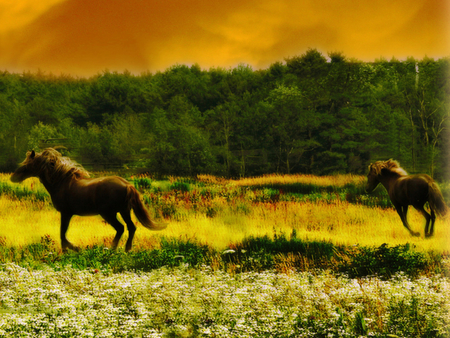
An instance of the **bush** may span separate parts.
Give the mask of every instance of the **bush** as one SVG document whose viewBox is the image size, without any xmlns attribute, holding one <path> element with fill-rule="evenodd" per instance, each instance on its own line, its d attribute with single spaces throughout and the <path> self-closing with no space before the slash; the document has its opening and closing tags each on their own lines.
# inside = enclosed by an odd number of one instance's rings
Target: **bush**
<svg viewBox="0 0 450 338">
<path fill-rule="evenodd" d="M 138 177 L 140 178 L 135 178 L 133 181 L 135 188 L 139 190 L 148 190 L 151 188 L 152 184 L 151 179 L 150 179 L 146 177 Z"/>
<path fill-rule="evenodd" d="M 181 182 L 177 181 L 173 183 L 172 183 L 170 187 L 170 190 L 175 190 L 183 192 L 188 192 L 190 191 L 190 187 L 189 183 L 185 182 Z"/>
<path fill-rule="evenodd" d="M 408 244 L 391 247 L 385 244 L 377 248 L 365 247 L 361 247 L 351 258 L 350 262 L 346 262 L 341 265 L 341 271 L 348 273 L 352 277 L 360 277 L 370 275 L 377 275 L 388 278 L 398 272 L 403 272 L 410 276 L 414 277 L 435 267 L 441 263 L 435 260 L 436 257 L 414 250 L 415 246 Z"/>
</svg>

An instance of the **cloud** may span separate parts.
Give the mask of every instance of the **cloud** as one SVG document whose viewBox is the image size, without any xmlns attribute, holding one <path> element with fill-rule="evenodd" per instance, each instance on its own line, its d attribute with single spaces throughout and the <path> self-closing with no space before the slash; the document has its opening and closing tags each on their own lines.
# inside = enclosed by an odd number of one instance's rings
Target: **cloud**
<svg viewBox="0 0 450 338">
<path fill-rule="evenodd" d="M 225 2 L 213 0 L 193 0 L 189 1 L 173 0 L 157 1 L 135 0 L 53 0 L 36 2 L 17 0 L 1 6 L 4 22 L 0 31 L 0 67 L 13 71 L 40 69 L 55 73 L 70 73 L 83 76 L 95 74 L 105 69 L 137 72 L 162 70 L 176 63 L 198 63 L 202 68 L 217 67 L 230 67 L 242 62 L 250 64 L 257 68 L 263 68 L 286 57 L 300 54 L 309 48 L 317 48 L 323 52 L 342 51 L 344 55 L 370 61 L 383 55 L 387 58 L 413 56 L 420 58 L 426 55 L 440 57 L 450 54 L 449 27 L 449 14 L 446 0 L 427 1 L 423 0 L 375 0 L 368 2 L 356 2 L 352 0 L 327 1 L 323 0 L 298 1 L 294 0 L 229 0 Z"/>
<path fill-rule="evenodd" d="M 0 22 L 2 23 L 0 27 L 0 33 L 4 33 L 24 26 L 28 24 L 47 11 L 56 4 L 64 0 L 42 0 L 38 1 L 32 0 L 24 0 L 20 1 L 12 0 L 3 0 L 0 4 Z"/>
</svg>

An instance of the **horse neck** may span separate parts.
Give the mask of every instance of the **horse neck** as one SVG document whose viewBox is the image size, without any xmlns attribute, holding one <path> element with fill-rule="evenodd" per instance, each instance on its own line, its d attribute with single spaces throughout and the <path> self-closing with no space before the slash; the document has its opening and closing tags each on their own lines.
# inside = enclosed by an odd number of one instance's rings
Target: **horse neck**
<svg viewBox="0 0 450 338">
<path fill-rule="evenodd" d="M 61 187 L 65 180 L 64 178 L 57 180 L 56 179 L 50 180 L 49 181 L 48 176 L 46 173 L 42 173 L 38 176 L 40 180 L 40 181 L 44 186 L 51 196 L 59 191 Z"/>
<path fill-rule="evenodd" d="M 51 184 L 45 177 L 45 175 L 43 175 L 41 176 L 43 177 L 39 176 L 40 181 L 44 186 L 48 192 L 49 192 L 51 196 L 54 192 L 55 191 L 54 184 Z"/>
<path fill-rule="evenodd" d="M 389 192 L 390 188 L 391 185 L 401 177 L 402 176 L 394 175 L 391 175 L 387 176 L 383 176 L 379 178 L 380 183 L 385 187 L 388 192 Z"/>
</svg>

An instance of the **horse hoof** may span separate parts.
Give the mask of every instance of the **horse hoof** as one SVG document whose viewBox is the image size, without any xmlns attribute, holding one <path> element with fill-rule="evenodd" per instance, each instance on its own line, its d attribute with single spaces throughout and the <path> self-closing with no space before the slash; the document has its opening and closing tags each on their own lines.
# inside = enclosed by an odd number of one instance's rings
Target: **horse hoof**
<svg viewBox="0 0 450 338">
<path fill-rule="evenodd" d="M 81 249 L 80 248 L 75 246 L 70 246 L 72 247 L 67 247 L 62 249 L 62 252 L 65 253 L 70 252 L 68 251 L 79 252 Z"/>
<path fill-rule="evenodd" d="M 418 232 L 413 233 L 411 234 L 416 237 L 420 237 L 420 233 Z"/>
</svg>

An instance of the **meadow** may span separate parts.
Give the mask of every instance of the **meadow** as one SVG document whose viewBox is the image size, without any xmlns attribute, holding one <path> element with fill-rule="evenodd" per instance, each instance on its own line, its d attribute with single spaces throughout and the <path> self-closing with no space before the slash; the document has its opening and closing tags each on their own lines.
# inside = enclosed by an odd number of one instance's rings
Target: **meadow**
<svg viewBox="0 0 450 338">
<path fill-rule="evenodd" d="M 423 239 L 424 218 L 411 207 L 408 215 L 413 229 L 422 233 L 422 237 L 414 238 L 404 229 L 397 213 L 392 207 L 384 188 L 380 185 L 373 194 L 367 195 L 364 191 L 365 177 L 349 175 L 325 176 L 321 177 L 304 175 L 275 175 L 237 180 L 228 180 L 201 174 L 196 180 L 170 177 L 166 180 L 153 180 L 146 176 L 129 178 L 142 193 L 145 203 L 157 220 L 163 219 L 170 225 L 162 232 L 150 232 L 139 226 L 135 239 L 135 247 L 145 248 L 158 246 L 161 238 L 190 239 L 219 250 L 224 250 L 248 237 L 274 236 L 282 234 L 288 235 L 295 231 L 297 237 L 311 241 L 328 241 L 338 245 L 379 246 L 386 243 L 392 246 L 409 243 L 420 249 L 448 253 L 450 246 L 450 230 L 447 219 L 437 219 L 434 237 L 430 240 Z M 1 241 L 6 245 L 21 246 L 38 241 L 44 234 L 57 241 L 59 237 L 59 213 L 52 207 L 50 199 L 44 188 L 37 179 L 28 179 L 18 186 L 9 182 L 9 175 L 0 175 L 0 218 L 2 225 L 0 232 Z M 116 231 L 99 217 L 80 217 L 74 216 L 67 237 L 79 247 L 108 244 Z M 449 201 L 450 184 L 441 184 L 443 193 Z M 126 233 L 121 242 L 122 247 L 126 239 Z"/>
<path fill-rule="evenodd" d="M 422 237 L 412 237 L 405 231 L 382 186 L 369 196 L 364 191 L 365 177 L 350 175 L 321 176 L 297 175 L 272 175 L 234 180 L 202 175 L 192 178 L 169 177 L 161 181 L 145 175 L 127 177 L 141 192 L 147 206 L 156 219 L 168 222 L 168 228 L 160 232 L 151 232 L 139 226 L 131 253 L 123 252 L 126 232 L 117 251 L 108 249 L 115 231 L 99 217 L 74 217 L 68 232 L 68 239 L 82 249 L 78 252 L 61 253 L 59 239 L 59 215 L 53 208 L 48 195 L 37 179 L 30 179 L 17 186 L 9 182 L 9 175 L 1 174 L 0 179 L 0 314 L 0 337 L 20 332 L 22 336 L 171 337 L 205 336 L 218 337 L 306 337 L 313 336 L 446 337 L 449 333 L 450 284 L 449 279 L 450 231 L 447 218 L 437 219 L 434 238 L 425 239 L 423 235 L 424 218 L 412 209 L 408 215 L 413 230 L 421 231 Z M 448 202 L 450 184 L 442 182 L 441 189 Z"/>
</svg>

